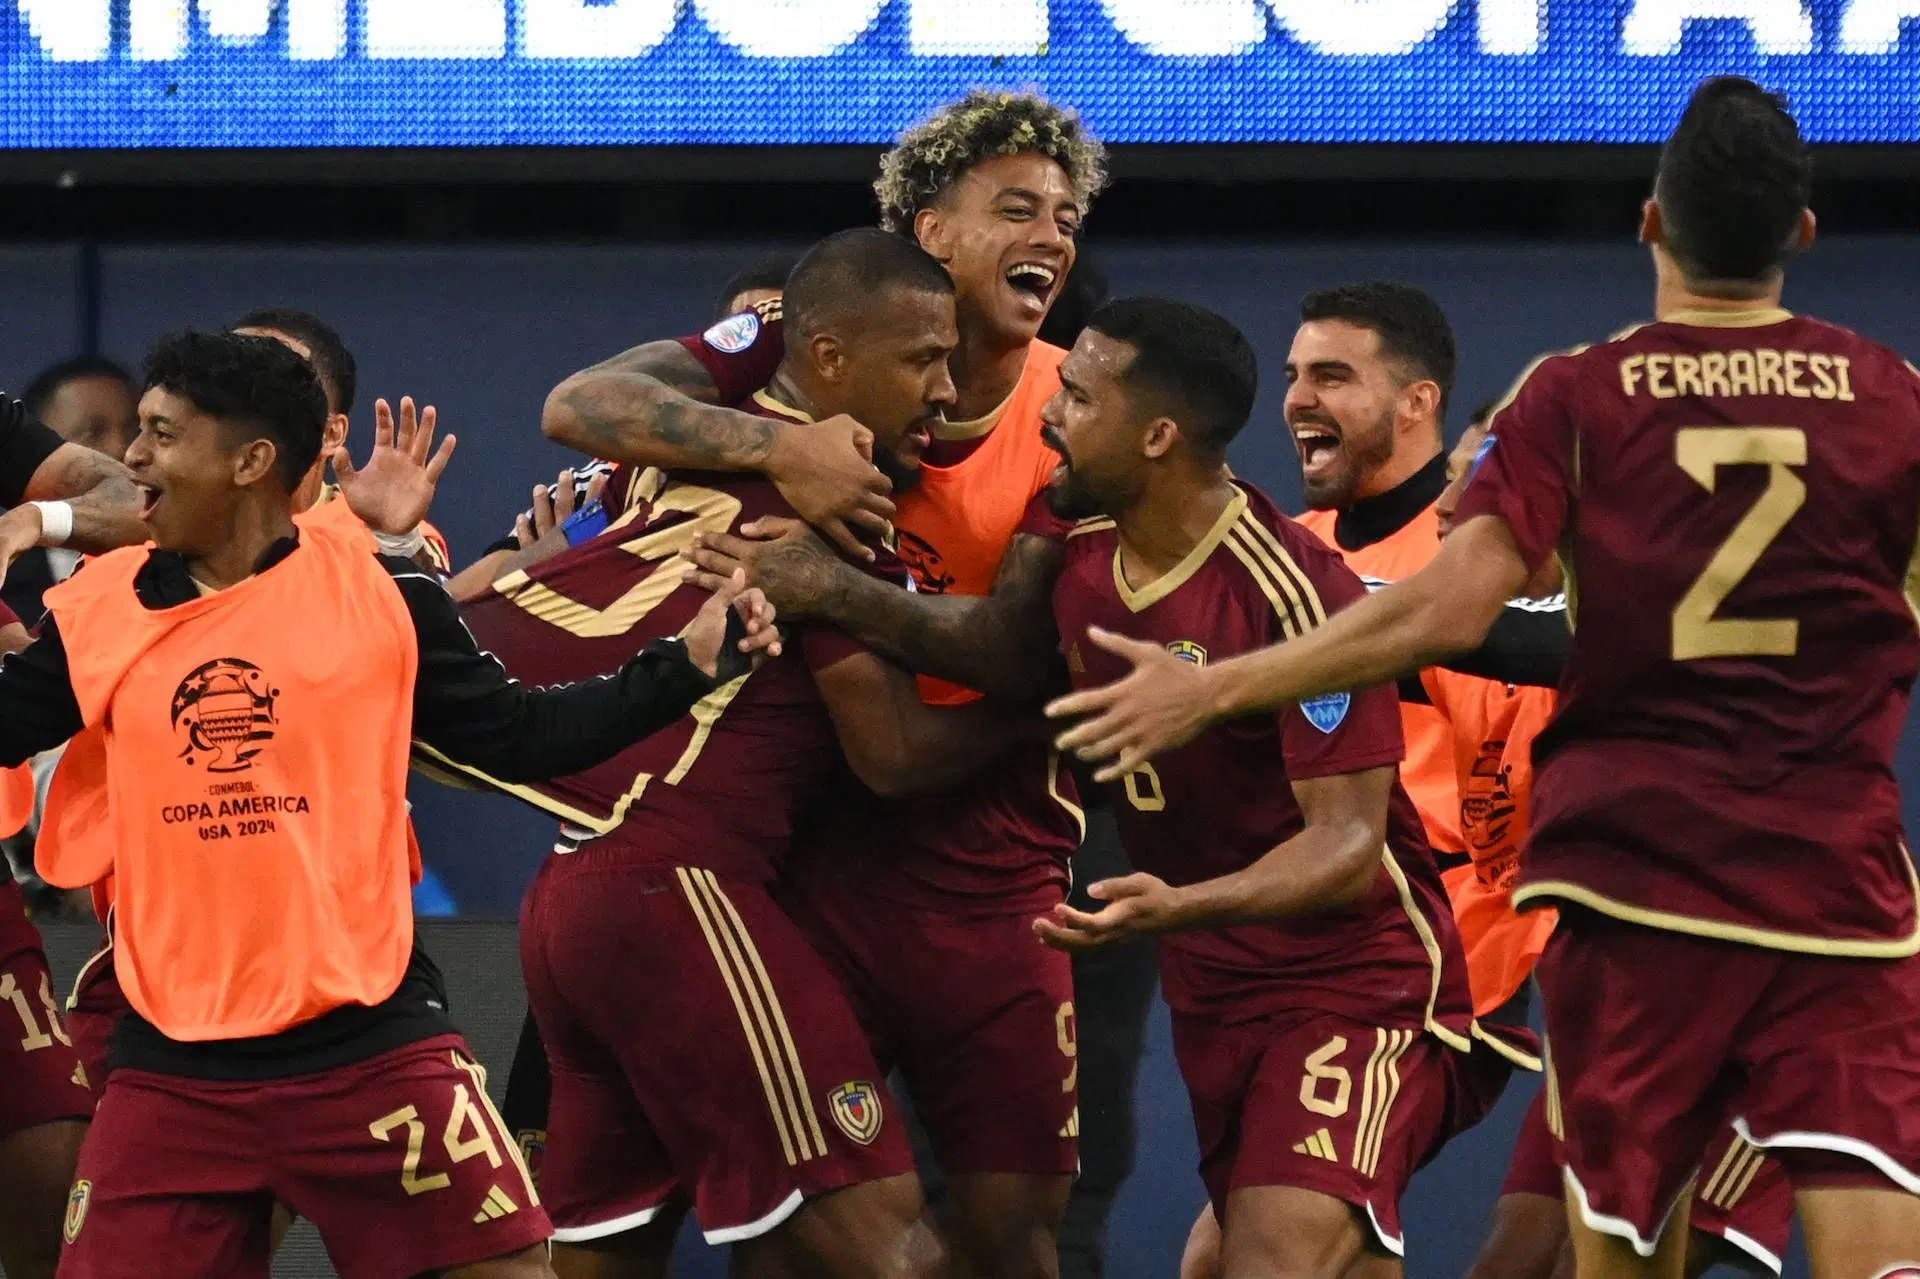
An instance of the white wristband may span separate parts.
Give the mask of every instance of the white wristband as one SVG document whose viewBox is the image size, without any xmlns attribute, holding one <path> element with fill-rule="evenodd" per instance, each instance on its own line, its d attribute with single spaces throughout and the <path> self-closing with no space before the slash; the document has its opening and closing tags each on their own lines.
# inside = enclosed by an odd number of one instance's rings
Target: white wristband
<svg viewBox="0 0 1920 1279">
<path fill-rule="evenodd" d="M 62 547 L 71 536 L 74 528 L 74 517 L 72 503 L 65 501 L 36 501 L 31 504 L 38 509 L 42 520 L 43 530 L 37 544 L 42 547 Z"/>
<path fill-rule="evenodd" d="M 377 531 L 373 534 L 379 553 L 406 559 L 412 559 L 425 549 L 426 540 L 417 527 L 407 534 L 395 536 Z"/>
</svg>

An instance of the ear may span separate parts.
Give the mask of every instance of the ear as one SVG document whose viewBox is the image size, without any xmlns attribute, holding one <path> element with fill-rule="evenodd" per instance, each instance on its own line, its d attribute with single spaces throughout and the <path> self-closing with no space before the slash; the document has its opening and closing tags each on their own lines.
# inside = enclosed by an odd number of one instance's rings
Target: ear
<svg viewBox="0 0 1920 1279">
<path fill-rule="evenodd" d="M 323 458 L 328 457 L 345 442 L 349 427 L 349 420 L 345 414 L 330 414 L 324 426 L 321 454 Z"/>
<path fill-rule="evenodd" d="M 1650 197 L 1643 202 L 1641 223 L 1639 228 L 1638 237 L 1640 243 L 1652 246 L 1663 243 L 1664 233 L 1661 211 L 1656 198 Z"/>
<path fill-rule="evenodd" d="M 260 438 L 248 442 L 234 454 L 233 476 L 236 487 L 247 487 L 260 482 L 271 475 L 277 461 L 277 448 L 271 440 Z"/>
<path fill-rule="evenodd" d="M 1173 419 L 1164 416 L 1153 419 L 1147 426 L 1142 442 L 1142 453 L 1147 459 L 1158 460 L 1171 452 L 1182 437 L 1181 429 Z"/>
<path fill-rule="evenodd" d="M 1810 248 L 1816 236 L 1816 217 L 1810 208 L 1803 211 L 1796 235 L 1796 247 L 1801 253 Z"/>
<path fill-rule="evenodd" d="M 846 376 L 848 361 L 848 350 L 838 337 L 831 334 L 815 334 L 809 341 L 808 351 L 811 363 L 817 374 L 826 381 L 837 382 Z"/>
<path fill-rule="evenodd" d="M 1438 430 L 1442 392 L 1438 383 L 1429 379 L 1420 379 L 1412 382 L 1402 389 L 1400 403 L 1404 420 L 1414 423 L 1433 423 Z"/>
<path fill-rule="evenodd" d="M 930 206 L 919 211 L 915 216 L 913 224 L 914 235 L 921 248 L 944 265 L 951 262 L 953 256 L 945 222 L 938 209 Z"/>
</svg>

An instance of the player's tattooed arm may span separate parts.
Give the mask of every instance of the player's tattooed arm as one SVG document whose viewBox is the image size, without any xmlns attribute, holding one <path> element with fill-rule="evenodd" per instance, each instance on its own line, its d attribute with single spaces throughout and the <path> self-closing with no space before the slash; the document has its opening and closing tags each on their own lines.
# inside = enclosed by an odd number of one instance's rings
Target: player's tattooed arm
<svg viewBox="0 0 1920 1279">
<path fill-rule="evenodd" d="M 139 516 L 142 496 L 126 466 L 92 449 L 65 442 L 37 467 L 23 492 L 27 501 L 69 501 L 73 512 L 73 529 L 63 544 L 70 549 L 92 554 L 142 542 L 148 534 Z"/>
<path fill-rule="evenodd" d="M 542 432 L 551 440 L 591 456 L 636 466 L 758 472 L 769 477 L 796 511 L 823 530 L 848 553 L 869 559 L 858 533 L 883 534 L 893 516 L 889 482 L 871 465 L 872 434 L 851 418 L 838 417 L 799 428 L 715 404 L 719 391 L 712 374 L 676 340 L 638 346 L 566 379 L 549 394 L 542 417 Z"/>
<path fill-rule="evenodd" d="M 1050 595 L 1065 555 L 1062 542 L 1031 534 L 1015 534 L 988 597 L 934 595 L 904 591 L 840 559 L 817 535 L 796 521 L 759 520 L 742 528 L 743 534 L 779 534 L 768 541 L 722 534 L 697 536 L 689 553 L 703 584 L 719 583 L 737 567 L 745 567 L 749 582 L 762 588 L 784 618 L 810 617 L 830 622 L 904 668 L 946 679 L 1003 700 L 1022 703 L 1044 692 L 1055 671 L 1055 636 Z"/>
<path fill-rule="evenodd" d="M 982 699 L 960 706 L 930 706 L 922 700 L 913 677 L 870 652 L 858 652 L 815 671 L 815 679 L 851 769 L 863 784 L 881 796 L 899 796 L 940 790 L 958 784 L 995 759 L 1020 736 L 1034 729 L 1023 717 Z"/>
<path fill-rule="evenodd" d="M 1294 782 L 1291 787 L 1305 819 L 1302 831 L 1241 871 L 1178 887 L 1141 872 L 1089 885 L 1089 897 L 1105 905 L 1095 912 L 1080 911 L 1063 904 L 1033 923 L 1035 932 L 1047 944 L 1066 951 L 1084 950 L 1142 935 L 1278 921 L 1347 907 L 1365 897 L 1379 874 L 1391 791 L 1398 774 L 1397 765 Z"/>
</svg>

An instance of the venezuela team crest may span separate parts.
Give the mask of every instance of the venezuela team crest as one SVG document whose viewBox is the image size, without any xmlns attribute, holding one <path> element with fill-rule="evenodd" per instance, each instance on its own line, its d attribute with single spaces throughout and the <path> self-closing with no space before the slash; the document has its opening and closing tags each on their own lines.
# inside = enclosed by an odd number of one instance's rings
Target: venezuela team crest
<svg viewBox="0 0 1920 1279">
<path fill-rule="evenodd" d="M 69 1195 L 64 1221 L 64 1238 L 68 1244 L 74 1243 L 83 1227 L 90 1200 L 91 1184 L 89 1180 L 81 1179 L 74 1182 Z"/>
<path fill-rule="evenodd" d="M 1196 642 L 1185 640 L 1169 642 L 1166 647 L 1168 652 L 1178 660 L 1197 666 L 1205 666 L 1207 658 L 1207 650 Z"/>
<path fill-rule="evenodd" d="M 870 1145 L 878 1135 L 883 1121 L 883 1108 L 875 1085 L 865 1081 L 855 1081 L 842 1084 L 831 1090 L 828 1096 L 829 1109 L 835 1123 L 847 1137 L 862 1146 Z"/>
</svg>

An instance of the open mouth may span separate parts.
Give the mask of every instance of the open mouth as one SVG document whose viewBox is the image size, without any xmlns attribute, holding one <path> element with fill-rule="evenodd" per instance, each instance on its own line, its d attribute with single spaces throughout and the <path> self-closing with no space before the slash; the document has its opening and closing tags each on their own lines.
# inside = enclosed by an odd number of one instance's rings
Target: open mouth
<svg viewBox="0 0 1920 1279">
<path fill-rule="evenodd" d="M 1028 306 L 1043 311 L 1051 298 L 1060 273 L 1054 268 L 1040 263 L 1024 262 L 1015 264 L 1006 271 L 1005 278 L 1010 287 L 1027 302 Z"/>
<path fill-rule="evenodd" d="M 1304 475 L 1312 476 L 1326 469 L 1337 459 L 1341 444 L 1341 437 L 1335 430 L 1318 424 L 1302 423 L 1292 429 L 1301 460 Z"/>
<path fill-rule="evenodd" d="M 140 483 L 138 487 L 141 497 L 141 502 L 138 517 L 144 521 L 150 518 L 162 496 L 160 488 Z"/>
</svg>

